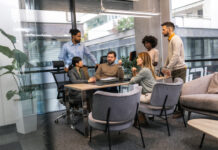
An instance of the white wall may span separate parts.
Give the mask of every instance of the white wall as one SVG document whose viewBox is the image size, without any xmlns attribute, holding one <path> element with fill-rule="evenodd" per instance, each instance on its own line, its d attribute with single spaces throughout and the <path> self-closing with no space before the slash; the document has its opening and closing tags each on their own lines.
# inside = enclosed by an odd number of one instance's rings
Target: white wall
<svg viewBox="0 0 218 150">
<path fill-rule="evenodd" d="M 22 44 L 22 39 L 21 34 L 19 30 L 20 29 L 19 2 L 18 0 L 8 0 L 6 1 L 0 1 L 0 7 L 1 7 L 0 11 L 0 15 L 1 21 L 0 28 L 4 30 L 6 32 L 10 34 L 15 36 L 17 39 L 16 48 L 22 50 L 23 45 Z M 16 89 L 16 85 L 11 75 L 7 75 L 5 76 L 1 76 L 0 79 L 0 126 L 15 123 L 17 118 L 17 110 L 15 104 L 16 103 L 12 100 L 8 101 L 5 96 L 5 95 L 7 91 L 12 89 Z M 10 46 L 11 49 L 13 47 L 12 46 L 10 42 L 4 36 L 0 35 L 0 45 Z M 0 55 L 1 60 L 0 62 L 0 66 L 2 66 L 7 65 L 11 63 L 11 60 L 1 54 Z M 3 71 L 0 71 L 1 75 Z"/>
</svg>

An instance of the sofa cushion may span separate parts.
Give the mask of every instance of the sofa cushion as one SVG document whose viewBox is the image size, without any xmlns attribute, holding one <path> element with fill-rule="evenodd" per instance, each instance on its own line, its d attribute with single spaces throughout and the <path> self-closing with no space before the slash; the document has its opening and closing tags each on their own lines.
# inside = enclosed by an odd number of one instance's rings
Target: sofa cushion
<svg viewBox="0 0 218 150">
<path fill-rule="evenodd" d="M 213 94 L 218 94 L 218 72 L 214 73 L 213 77 L 211 79 L 210 83 L 208 87 L 208 93 Z"/>
<path fill-rule="evenodd" d="M 184 95 L 180 97 L 180 104 L 186 107 L 191 108 L 207 111 L 211 111 L 218 112 L 218 94 L 194 94 L 190 95 Z"/>
</svg>

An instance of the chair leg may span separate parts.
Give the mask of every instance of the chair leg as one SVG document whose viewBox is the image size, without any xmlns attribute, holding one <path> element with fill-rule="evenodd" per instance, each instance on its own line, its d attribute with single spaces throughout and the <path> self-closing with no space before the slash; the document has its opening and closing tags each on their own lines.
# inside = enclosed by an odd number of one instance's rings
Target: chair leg
<svg viewBox="0 0 218 150">
<path fill-rule="evenodd" d="M 183 109 L 181 110 L 183 122 L 185 127 L 187 127 L 186 122 L 184 116 L 184 110 Z"/>
<path fill-rule="evenodd" d="M 190 110 L 188 113 L 188 120 L 190 120 L 191 114 Z"/>
<path fill-rule="evenodd" d="M 205 133 L 203 133 L 203 134 L 199 148 L 202 148 L 205 136 Z"/>
<path fill-rule="evenodd" d="M 166 110 L 164 110 L 165 114 L 165 118 L 167 127 L 168 132 L 168 136 L 170 136 L 170 131 L 168 123 L 168 118 L 167 117 Z"/>
<path fill-rule="evenodd" d="M 92 134 L 92 127 L 90 125 L 90 137 L 89 142 L 91 142 Z"/>
<path fill-rule="evenodd" d="M 142 142 L 143 146 L 144 149 L 145 147 L 144 140 L 141 129 L 140 123 L 138 118 L 137 117 L 138 127 L 140 128 L 138 128 L 140 132 Z M 137 114 L 137 116 L 138 116 L 138 115 Z"/>
<path fill-rule="evenodd" d="M 108 125 L 108 138 L 109 150 L 111 150 L 111 144 L 110 131 L 110 130 Z"/>
</svg>

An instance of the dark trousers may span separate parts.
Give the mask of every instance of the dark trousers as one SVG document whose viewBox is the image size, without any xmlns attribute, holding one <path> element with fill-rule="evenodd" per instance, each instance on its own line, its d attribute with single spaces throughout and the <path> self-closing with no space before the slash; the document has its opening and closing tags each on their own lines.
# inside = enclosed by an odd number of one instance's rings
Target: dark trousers
<svg viewBox="0 0 218 150">
<path fill-rule="evenodd" d="M 175 78 L 179 77 L 179 78 L 183 79 L 184 83 L 186 82 L 186 68 L 180 68 L 182 69 L 174 70 L 173 70 L 171 74 L 172 78 L 173 82 Z"/>
<path fill-rule="evenodd" d="M 186 68 L 181 68 L 183 69 L 173 70 L 171 74 L 173 82 L 174 82 L 175 78 L 179 77 L 179 78 L 183 79 L 184 84 L 186 81 Z M 181 111 L 180 101 L 178 101 L 178 111 Z"/>
</svg>

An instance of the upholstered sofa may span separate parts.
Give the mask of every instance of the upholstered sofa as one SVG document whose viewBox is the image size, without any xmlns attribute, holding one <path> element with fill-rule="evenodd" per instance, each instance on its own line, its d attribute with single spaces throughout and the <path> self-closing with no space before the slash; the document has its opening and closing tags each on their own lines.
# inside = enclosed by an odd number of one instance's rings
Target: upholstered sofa
<svg viewBox="0 0 218 150">
<path fill-rule="evenodd" d="M 183 109 L 189 112 L 188 119 L 190 119 L 190 116 L 191 112 L 199 113 L 201 114 L 218 117 L 218 94 L 210 94 L 208 93 L 208 89 L 209 85 L 211 88 L 211 79 L 215 77 L 215 73 L 213 74 L 207 75 L 203 77 L 193 80 L 184 84 L 182 90 L 182 92 L 180 98 L 180 104 Z M 218 78 L 218 73 L 216 73 L 216 81 Z M 218 90 L 218 86 L 216 84 L 215 86 L 215 90 L 217 87 Z"/>
</svg>

